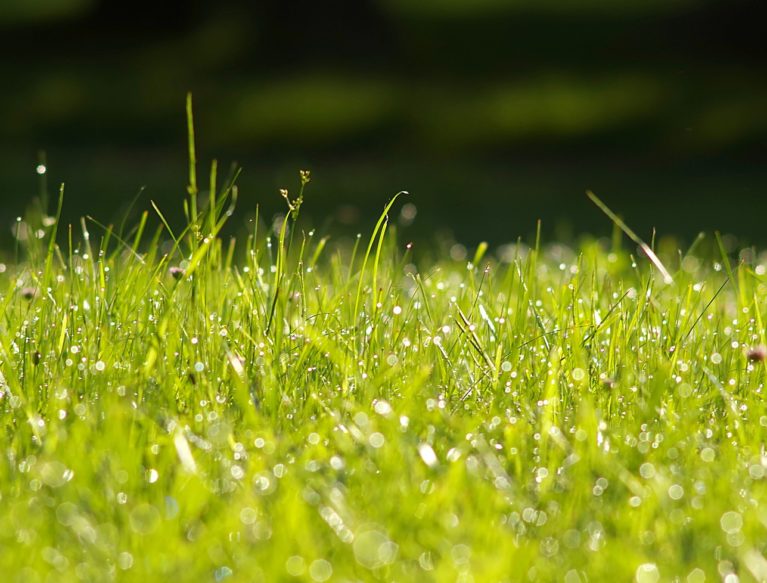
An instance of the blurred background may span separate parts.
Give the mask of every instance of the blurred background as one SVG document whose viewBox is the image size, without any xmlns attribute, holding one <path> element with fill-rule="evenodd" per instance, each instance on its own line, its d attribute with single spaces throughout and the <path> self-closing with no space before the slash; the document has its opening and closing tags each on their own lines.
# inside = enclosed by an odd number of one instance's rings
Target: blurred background
<svg viewBox="0 0 767 583">
<path fill-rule="evenodd" d="M 284 208 L 277 189 L 297 187 L 299 168 L 313 171 L 304 211 L 329 229 L 367 230 L 389 197 L 403 188 L 412 193 L 403 220 L 412 237 L 453 236 L 469 245 L 483 239 L 495 244 L 529 236 L 541 218 L 545 236 L 569 239 L 585 232 L 610 233 L 611 223 L 584 197 L 591 188 L 645 238 L 654 229 L 689 241 L 700 231 L 723 230 L 749 242 L 767 244 L 765 221 L 767 186 L 767 45 L 764 41 L 767 3 L 734 0 L 503 0 L 208 1 L 6 0 L 0 1 L 0 218 L 5 232 L 39 189 L 38 152 L 45 150 L 49 191 L 66 182 L 66 217 L 89 213 L 103 222 L 119 221 L 143 186 L 136 209 L 147 209 L 152 199 L 178 220 L 186 185 L 185 93 L 194 92 L 201 183 L 214 156 L 224 174 L 232 163 L 240 164 L 241 224 L 258 204 L 267 216 Z"/>
</svg>

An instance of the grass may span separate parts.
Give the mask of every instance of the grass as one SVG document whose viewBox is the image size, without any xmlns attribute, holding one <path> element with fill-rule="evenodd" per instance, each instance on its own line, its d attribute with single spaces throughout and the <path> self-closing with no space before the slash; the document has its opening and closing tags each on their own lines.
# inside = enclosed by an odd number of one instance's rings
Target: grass
<svg viewBox="0 0 767 583">
<path fill-rule="evenodd" d="M 199 196 L 195 164 L 191 167 L 186 227 L 175 233 L 158 208 L 158 228 L 147 212 L 130 231 L 84 220 L 78 230 L 35 212 L 18 224 L 17 260 L 0 268 L 0 419 L 4 454 L 0 463 L 0 569 L 7 581 L 566 581 L 746 581 L 767 579 L 767 528 L 763 322 L 767 303 L 766 256 L 746 253 L 739 264 L 702 246 L 654 257 L 669 273 L 622 245 L 618 229 L 612 243 L 587 239 L 578 247 L 521 243 L 493 252 L 481 245 L 470 262 L 427 257 L 399 241 L 384 212 L 369 237 L 350 247 L 302 229 L 298 214 L 309 175 L 302 172 L 299 198 L 283 193 L 289 206 L 285 218 L 266 229 L 260 220 L 239 240 L 223 240 L 218 233 L 235 210 L 236 185 L 210 183 L 209 205 Z"/>
</svg>

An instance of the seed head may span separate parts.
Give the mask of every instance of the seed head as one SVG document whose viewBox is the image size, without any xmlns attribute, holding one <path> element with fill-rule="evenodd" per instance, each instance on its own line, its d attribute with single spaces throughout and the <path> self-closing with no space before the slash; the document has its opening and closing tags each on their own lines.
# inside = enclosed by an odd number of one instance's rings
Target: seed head
<svg viewBox="0 0 767 583">
<path fill-rule="evenodd" d="M 185 270 L 182 268 L 177 266 L 173 266 L 169 268 L 169 272 L 172 277 L 177 280 L 181 279 L 185 274 Z"/>
<path fill-rule="evenodd" d="M 617 382 L 614 378 L 607 376 L 603 376 L 605 377 L 600 377 L 601 382 L 603 387 L 607 389 L 613 389 L 617 386 Z"/>
<path fill-rule="evenodd" d="M 749 361 L 754 362 L 763 362 L 767 357 L 767 346 L 763 345 L 759 345 L 749 348 L 746 354 Z"/>
<path fill-rule="evenodd" d="M 37 293 L 37 289 L 33 287 L 25 287 L 20 291 L 21 295 L 24 299 L 29 300 L 33 299 Z"/>
</svg>

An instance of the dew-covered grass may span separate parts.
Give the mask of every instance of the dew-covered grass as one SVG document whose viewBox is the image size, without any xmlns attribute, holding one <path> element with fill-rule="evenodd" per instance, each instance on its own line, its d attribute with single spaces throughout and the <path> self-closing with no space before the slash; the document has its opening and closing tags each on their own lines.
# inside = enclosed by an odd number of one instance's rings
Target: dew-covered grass
<svg viewBox="0 0 767 583">
<path fill-rule="evenodd" d="M 767 256 L 747 250 L 736 260 L 704 246 L 659 253 L 671 280 L 626 240 L 585 239 L 575 247 L 531 242 L 490 249 L 482 244 L 464 260 L 428 256 L 399 239 L 383 215 L 354 245 L 301 228 L 300 199 L 286 193 L 287 216 L 275 226 L 254 222 L 252 231 L 232 240 L 219 236 L 236 191 L 225 187 L 198 209 L 194 171 L 186 204 L 189 227 L 175 234 L 157 209 L 158 229 L 146 214 L 133 229 L 103 228 L 90 219 L 72 229 L 34 213 L 18 224 L 17 259 L 0 267 L 0 426 L 0 569 L 4 581 L 578 581 L 746 581 L 767 579 L 767 481 L 764 323 L 767 294 Z"/>
</svg>

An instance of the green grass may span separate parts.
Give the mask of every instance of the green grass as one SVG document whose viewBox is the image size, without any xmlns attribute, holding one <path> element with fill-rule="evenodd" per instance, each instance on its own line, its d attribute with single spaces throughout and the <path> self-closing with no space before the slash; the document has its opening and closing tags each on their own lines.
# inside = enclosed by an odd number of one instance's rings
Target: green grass
<svg viewBox="0 0 767 583">
<path fill-rule="evenodd" d="M 388 225 L 387 214 L 352 247 L 302 229 L 298 214 L 308 176 L 302 174 L 299 198 L 284 194 L 289 206 L 284 221 L 265 227 L 261 221 L 235 241 L 217 236 L 233 212 L 236 187 L 210 184 L 209 206 L 199 197 L 196 168 L 192 165 L 184 229 L 167 224 L 160 211 L 144 214 L 134 229 L 103 227 L 88 218 L 77 230 L 34 212 L 18 225 L 17 259 L 0 268 L 0 424 L 3 436 L 0 470 L 0 569 L 6 581 L 629 581 L 743 581 L 767 579 L 767 528 L 765 365 L 751 349 L 765 342 L 763 320 L 767 305 L 766 256 L 748 253 L 740 263 L 704 249 L 666 252 L 655 258 L 670 278 L 614 235 L 612 243 L 587 239 L 578 247 L 518 244 L 495 251 L 480 246 L 468 264 L 409 248 Z"/>
</svg>

